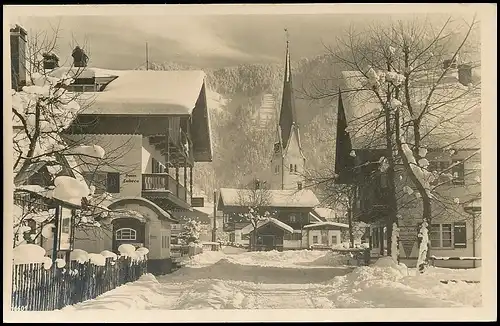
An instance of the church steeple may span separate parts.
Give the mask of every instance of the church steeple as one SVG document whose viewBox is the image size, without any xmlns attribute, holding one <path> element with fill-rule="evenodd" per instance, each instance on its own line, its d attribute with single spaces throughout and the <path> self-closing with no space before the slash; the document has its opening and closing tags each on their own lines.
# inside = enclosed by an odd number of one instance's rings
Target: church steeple
<svg viewBox="0 0 500 326">
<path fill-rule="evenodd" d="M 279 122 L 276 128 L 278 141 L 274 145 L 274 149 L 271 162 L 273 174 L 271 181 L 271 185 L 272 189 L 301 189 L 304 185 L 305 158 L 302 151 L 300 138 L 299 127 L 297 121 L 297 117 L 294 100 L 291 65 L 289 47 L 288 32 L 284 29 L 287 35 L 286 46 L 286 54 L 284 74 L 283 93 L 280 113 Z"/>
<path fill-rule="evenodd" d="M 297 124 L 295 107 L 293 90 L 292 79 L 292 75 L 290 58 L 289 45 L 288 32 L 285 28 L 286 36 L 286 54 L 285 63 L 284 78 L 282 99 L 279 122 L 279 126 L 281 130 L 281 135 L 280 140 L 283 148 L 286 148 L 291 134 L 292 126 Z"/>
</svg>

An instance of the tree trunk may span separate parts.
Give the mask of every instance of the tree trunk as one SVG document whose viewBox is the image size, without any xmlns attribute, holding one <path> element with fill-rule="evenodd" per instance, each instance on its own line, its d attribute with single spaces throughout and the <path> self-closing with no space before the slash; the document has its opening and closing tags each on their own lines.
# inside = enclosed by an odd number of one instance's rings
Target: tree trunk
<svg viewBox="0 0 500 326">
<path fill-rule="evenodd" d="M 354 248 L 354 238 L 353 233 L 352 216 L 352 209 L 349 207 L 347 212 L 348 216 L 349 234 L 350 247 L 353 248 Z"/>
<path fill-rule="evenodd" d="M 385 134 L 386 142 L 386 156 L 389 166 L 387 170 L 388 188 L 389 199 L 388 206 L 388 215 L 385 222 L 387 229 L 387 255 L 391 256 L 392 236 L 392 224 L 395 223 L 397 224 L 397 206 L 395 186 L 395 169 L 394 171 L 395 164 L 393 154 L 393 143 L 391 127 L 391 118 L 390 109 L 387 103 L 384 107 L 385 118 L 386 136 Z"/>
</svg>

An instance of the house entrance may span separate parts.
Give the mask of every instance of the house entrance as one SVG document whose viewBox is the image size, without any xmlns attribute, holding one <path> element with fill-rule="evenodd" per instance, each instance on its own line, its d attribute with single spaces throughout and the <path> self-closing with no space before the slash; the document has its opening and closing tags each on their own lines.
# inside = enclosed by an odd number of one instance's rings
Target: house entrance
<svg viewBox="0 0 500 326">
<path fill-rule="evenodd" d="M 257 243 L 260 248 L 260 250 L 269 251 L 270 251 L 276 248 L 276 240 L 274 235 L 260 235 L 259 234 Z"/>
<path fill-rule="evenodd" d="M 112 221 L 113 229 L 113 239 L 112 244 L 114 253 L 118 251 L 118 247 L 122 244 L 133 244 L 136 248 L 145 246 L 145 223 L 142 222 L 135 218 L 118 218 Z"/>
</svg>

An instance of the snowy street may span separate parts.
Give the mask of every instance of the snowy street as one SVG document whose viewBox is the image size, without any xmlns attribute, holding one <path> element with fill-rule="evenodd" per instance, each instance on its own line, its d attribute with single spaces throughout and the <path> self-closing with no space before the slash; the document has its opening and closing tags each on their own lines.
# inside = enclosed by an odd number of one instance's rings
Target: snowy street
<svg viewBox="0 0 500 326">
<path fill-rule="evenodd" d="M 287 309 L 388 307 L 392 308 L 427 307 L 479 306 L 481 302 L 481 291 L 480 284 L 470 284 L 463 282 L 444 284 L 438 281 L 442 279 L 471 280 L 480 278 L 480 269 L 472 270 L 454 270 L 431 268 L 428 275 L 413 276 L 414 270 L 400 267 L 383 261 L 375 266 L 355 268 L 340 266 L 343 261 L 331 253 L 318 251 L 258 252 L 245 252 L 240 249 L 225 248 L 223 252 L 206 252 L 194 257 L 187 266 L 171 274 L 157 277 L 147 274 L 136 282 L 122 286 L 95 299 L 62 309 L 63 311 L 74 310 L 89 310 L 156 309 L 160 310 L 219 309 Z"/>
</svg>

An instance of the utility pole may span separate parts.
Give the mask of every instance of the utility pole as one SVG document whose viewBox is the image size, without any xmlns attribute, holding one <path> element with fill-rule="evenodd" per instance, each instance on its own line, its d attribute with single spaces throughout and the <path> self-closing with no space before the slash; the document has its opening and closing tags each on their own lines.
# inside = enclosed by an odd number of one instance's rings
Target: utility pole
<svg viewBox="0 0 500 326">
<path fill-rule="evenodd" d="M 149 63 L 148 48 L 148 44 L 146 41 L 146 70 L 149 70 Z"/>
<path fill-rule="evenodd" d="M 212 242 L 216 242 L 216 238 L 217 220 L 217 192 L 215 189 L 214 194 L 214 204 L 213 217 L 213 221 L 212 238 Z"/>
</svg>

